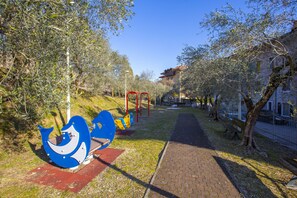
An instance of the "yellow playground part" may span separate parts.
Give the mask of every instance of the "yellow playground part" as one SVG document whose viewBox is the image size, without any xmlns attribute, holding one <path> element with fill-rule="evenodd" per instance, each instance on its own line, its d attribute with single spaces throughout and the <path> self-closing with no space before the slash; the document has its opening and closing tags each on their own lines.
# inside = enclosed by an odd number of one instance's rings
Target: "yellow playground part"
<svg viewBox="0 0 297 198">
<path fill-rule="evenodd" d="M 123 122 L 121 121 L 124 119 L 120 118 L 119 119 L 115 119 L 114 122 L 115 122 L 115 126 L 121 130 L 125 130 L 125 127 Z"/>
<path fill-rule="evenodd" d="M 123 117 L 126 127 L 126 128 L 130 128 L 131 124 L 130 119 L 130 114 L 128 114 L 124 116 L 124 119 Z"/>
<path fill-rule="evenodd" d="M 114 120 L 115 126 L 121 130 L 124 130 L 131 127 L 132 124 L 133 126 L 133 115 L 132 113 L 128 113 L 128 114 L 123 117 L 124 118 L 119 118 Z"/>
</svg>

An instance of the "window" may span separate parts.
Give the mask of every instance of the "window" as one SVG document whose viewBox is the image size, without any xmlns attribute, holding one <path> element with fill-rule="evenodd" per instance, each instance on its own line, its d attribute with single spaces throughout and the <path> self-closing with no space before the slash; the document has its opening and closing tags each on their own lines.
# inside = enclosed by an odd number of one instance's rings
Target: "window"
<svg viewBox="0 0 297 198">
<path fill-rule="evenodd" d="M 277 106 L 278 108 L 277 107 L 277 112 L 280 116 L 282 112 L 282 106 L 280 102 L 279 102 Z"/>
<path fill-rule="evenodd" d="M 283 114 L 281 115 L 286 116 L 290 116 L 290 113 L 291 105 L 290 105 L 287 103 L 283 103 Z"/>
<path fill-rule="evenodd" d="M 272 111 L 272 102 L 270 100 L 268 103 L 268 110 L 271 111 Z"/>
</svg>

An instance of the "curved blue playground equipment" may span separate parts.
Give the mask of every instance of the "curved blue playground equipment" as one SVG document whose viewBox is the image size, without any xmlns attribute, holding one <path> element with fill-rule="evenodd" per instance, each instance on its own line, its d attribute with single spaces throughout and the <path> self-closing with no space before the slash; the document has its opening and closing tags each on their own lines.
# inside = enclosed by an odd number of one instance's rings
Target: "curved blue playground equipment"
<svg viewBox="0 0 297 198">
<path fill-rule="evenodd" d="M 83 117 L 79 116 L 73 116 L 69 121 L 62 129 L 61 143 L 57 143 L 56 139 L 49 140 L 49 136 L 54 128 L 43 128 L 42 126 L 38 126 L 41 134 L 43 146 L 49 158 L 56 164 L 64 168 L 73 168 L 78 166 L 82 163 L 88 158 L 90 158 L 95 150 L 100 150 L 105 148 L 110 145 L 114 138 L 116 129 L 112 115 L 107 111 L 102 111 L 97 115 L 92 122 L 93 124 L 93 129 L 91 133 L 87 124 Z"/>
<path fill-rule="evenodd" d="M 111 114 L 107 111 L 103 111 L 99 113 L 97 117 L 96 116 L 92 122 L 94 126 L 94 128 L 91 133 L 91 137 L 94 138 L 101 138 L 109 140 L 109 142 L 101 146 L 98 150 L 101 150 L 109 146 L 113 140 L 115 135 L 116 127 L 114 124 L 114 120 Z M 98 123 L 102 125 L 98 126 Z"/>
</svg>

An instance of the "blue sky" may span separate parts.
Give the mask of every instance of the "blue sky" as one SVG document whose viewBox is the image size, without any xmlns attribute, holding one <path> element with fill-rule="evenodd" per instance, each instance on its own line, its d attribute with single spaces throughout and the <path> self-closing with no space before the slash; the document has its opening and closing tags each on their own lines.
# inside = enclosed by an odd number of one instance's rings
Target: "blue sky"
<svg viewBox="0 0 297 198">
<path fill-rule="evenodd" d="M 118 36 L 114 35 L 110 35 L 109 40 L 112 49 L 128 57 L 131 66 L 134 72 L 134 75 L 139 74 L 143 71 L 153 71 L 155 80 L 159 77 L 161 72 L 168 68 L 177 66 L 178 64 L 176 57 L 181 54 L 182 50 L 186 45 L 195 46 L 208 43 L 207 31 L 201 28 L 199 23 L 209 12 L 226 5 L 227 2 L 235 7 L 244 7 L 244 0 L 158 0 L 135 0 L 133 11 L 136 13 L 129 22 L 125 25 L 125 29 L 119 32 Z"/>
</svg>

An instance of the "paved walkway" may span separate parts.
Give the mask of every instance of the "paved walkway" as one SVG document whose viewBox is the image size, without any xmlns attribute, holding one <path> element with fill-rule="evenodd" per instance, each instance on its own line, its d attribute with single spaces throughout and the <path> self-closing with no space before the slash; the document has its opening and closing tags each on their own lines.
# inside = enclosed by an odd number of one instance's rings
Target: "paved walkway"
<svg viewBox="0 0 297 198">
<path fill-rule="evenodd" d="M 257 121 L 259 122 L 256 123 L 255 130 L 256 132 L 273 140 L 283 145 L 296 151 L 297 151 L 297 127 L 292 124 L 294 124 L 293 121 L 291 126 L 281 125 L 276 125 L 264 122 Z"/>
<path fill-rule="evenodd" d="M 216 159 L 218 159 L 216 152 L 212 148 L 207 138 L 193 114 L 183 113 L 179 115 L 174 132 L 166 148 L 165 149 L 155 176 L 153 177 L 151 186 L 147 194 L 148 197 L 227 197 L 240 197 L 240 194 L 226 175 Z"/>
</svg>

